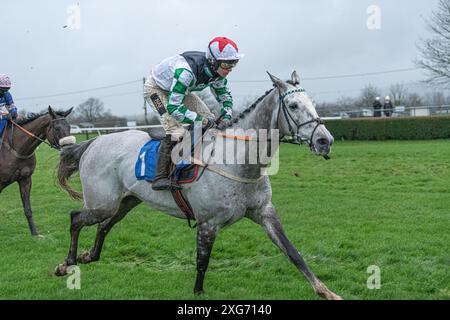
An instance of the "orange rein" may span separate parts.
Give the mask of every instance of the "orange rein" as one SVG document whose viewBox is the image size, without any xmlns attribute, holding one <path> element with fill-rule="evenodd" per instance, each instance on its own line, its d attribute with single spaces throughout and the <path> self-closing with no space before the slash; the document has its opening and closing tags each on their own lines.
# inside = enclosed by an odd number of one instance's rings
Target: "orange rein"
<svg viewBox="0 0 450 320">
<path fill-rule="evenodd" d="M 22 131 L 28 135 L 37 139 L 43 142 L 44 142 L 43 140 L 32 133 L 26 129 L 19 125 L 15 122 L 13 120 L 9 120 L 11 123 L 17 127 Z"/>
</svg>

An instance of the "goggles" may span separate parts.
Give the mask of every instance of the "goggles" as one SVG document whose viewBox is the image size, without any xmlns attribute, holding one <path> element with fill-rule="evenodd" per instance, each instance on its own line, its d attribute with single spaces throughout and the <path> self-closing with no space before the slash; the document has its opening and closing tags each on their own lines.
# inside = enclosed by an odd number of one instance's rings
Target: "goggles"
<svg viewBox="0 0 450 320">
<path fill-rule="evenodd" d="M 225 61 L 218 61 L 218 66 L 223 69 L 228 70 L 229 70 L 235 67 L 237 64 L 239 60 L 227 60 Z"/>
<path fill-rule="evenodd" d="M 4 93 L 8 92 L 10 88 L 0 87 L 0 93 Z"/>
</svg>

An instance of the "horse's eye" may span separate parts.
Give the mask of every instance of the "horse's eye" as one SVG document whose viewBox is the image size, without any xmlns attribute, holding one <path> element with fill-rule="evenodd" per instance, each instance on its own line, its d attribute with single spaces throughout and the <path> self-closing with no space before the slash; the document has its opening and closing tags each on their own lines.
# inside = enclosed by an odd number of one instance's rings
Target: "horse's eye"
<svg viewBox="0 0 450 320">
<path fill-rule="evenodd" d="M 296 103 L 292 103 L 294 104 L 290 104 L 289 107 L 290 109 L 294 110 L 298 108 L 298 104 Z"/>
</svg>

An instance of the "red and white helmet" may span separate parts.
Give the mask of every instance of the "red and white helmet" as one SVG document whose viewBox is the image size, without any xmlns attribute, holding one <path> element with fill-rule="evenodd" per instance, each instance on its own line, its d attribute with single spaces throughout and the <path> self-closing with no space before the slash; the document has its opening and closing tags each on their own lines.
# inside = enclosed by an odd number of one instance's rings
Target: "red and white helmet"
<svg viewBox="0 0 450 320">
<path fill-rule="evenodd" d="M 243 54 L 240 54 L 237 45 L 231 40 L 225 37 L 217 37 L 210 41 L 206 54 L 208 59 L 213 59 L 217 61 L 226 60 L 238 60 L 244 56 Z"/>
<path fill-rule="evenodd" d="M 0 87 L 3 88 L 11 88 L 11 82 L 9 76 L 8 76 L 5 74 L 0 74 Z"/>
</svg>

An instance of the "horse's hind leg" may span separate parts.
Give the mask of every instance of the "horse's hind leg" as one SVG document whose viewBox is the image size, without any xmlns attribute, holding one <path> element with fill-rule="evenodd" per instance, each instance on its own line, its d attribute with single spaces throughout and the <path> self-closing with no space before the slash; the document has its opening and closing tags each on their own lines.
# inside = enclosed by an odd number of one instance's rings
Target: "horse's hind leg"
<svg viewBox="0 0 450 320">
<path fill-rule="evenodd" d="M 298 251 L 292 243 L 288 239 L 284 231 L 279 218 L 273 206 L 269 204 L 263 211 L 258 214 L 249 215 L 248 217 L 257 223 L 263 226 L 266 232 L 272 241 L 287 255 L 290 260 L 304 275 L 313 287 L 317 294 L 329 300 L 341 300 L 342 298 L 334 293 L 325 286 L 308 267 Z"/>
<path fill-rule="evenodd" d="M 122 220 L 130 210 L 131 210 L 136 206 L 141 203 L 141 200 L 133 196 L 128 196 L 123 199 L 116 214 L 112 217 L 106 220 L 99 224 L 97 231 L 94 247 L 89 251 L 84 252 L 77 258 L 78 262 L 83 263 L 88 263 L 100 260 L 100 256 L 105 237 L 116 223 Z"/>
<path fill-rule="evenodd" d="M 62 276 L 67 274 L 67 268 L 72 265 L 76 265 L 76 256 L 77 252 L 79 235 L 81 230 L 84 226 L 89 226 L 101 222 L 105 220 L 111 216 L 110 211 L 97 209 L 93 210 L 84 209 L 80 211 L 71 211 L 71 223 L 70 232 L 71 236 L 70 245 L 68 256 L 64 264 L 58 265 L 55 270 L 55 275 Z"/>
<path fill-rule="evenodd" d="M 203 283 L 205 275 L 209 262 L 209 260 L 212 249 L 218 230 L 218 228 L 205 223 L 197 225 L 197 275 L 194 290 L 194 294 L 203 294 Z"/>
<path fill-rule="evenodd" d="M 39 234 L 33 220 L 31 207 L 30 200 L 30 195 L 32 183 L 31 176 L 29 176 L 18 181 L 19 186 L 25 215 L 27 219 L 30 231 L 33 236 L 37 236 Z"/>
</svg>

